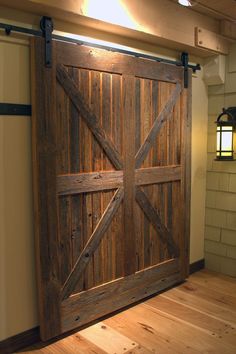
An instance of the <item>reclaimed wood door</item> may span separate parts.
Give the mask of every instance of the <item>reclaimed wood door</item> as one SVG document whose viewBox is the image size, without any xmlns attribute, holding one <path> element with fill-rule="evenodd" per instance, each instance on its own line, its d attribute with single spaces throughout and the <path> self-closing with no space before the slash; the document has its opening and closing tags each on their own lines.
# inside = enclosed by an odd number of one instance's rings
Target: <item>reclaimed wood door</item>
<svg viewBox="0 0 236 354">
<path fill-rule="evenodd" d="M 190 100 L 191 88 L 183 89 L 183 68 L 85 46 L 53 41 L 53 68 L 46 68 L 44 64 L 44 40 L 37 38 L 32 41 L 32 95 L 33 121 L 32 125 L 36 247 L 39 305 L 41 337 L 45 340 L 90 322 L 179 282 L 188 276 L 189 249 L 190 165 Z"/>
</svg>

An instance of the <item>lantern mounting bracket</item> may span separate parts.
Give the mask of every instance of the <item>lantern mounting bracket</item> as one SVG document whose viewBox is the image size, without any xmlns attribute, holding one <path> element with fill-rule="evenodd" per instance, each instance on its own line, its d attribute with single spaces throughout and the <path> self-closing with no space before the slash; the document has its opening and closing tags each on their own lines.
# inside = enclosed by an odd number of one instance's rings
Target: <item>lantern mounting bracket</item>
<svg viewBox="0 0 236 354">
<path fill-rule="evenodd" d="M 218 116 L 217 121 L 218 122 L 220 122 L 221 117 L 225 115 L 228 117 L 228 123 L 234 126 L 235 129 L 236 125 L 236 107 L 230 107 L 226 109 L 224 108 L 222 109 L 222 113 Z M 224 123 L 227 124 L 227 122 Z"/>
</svg>

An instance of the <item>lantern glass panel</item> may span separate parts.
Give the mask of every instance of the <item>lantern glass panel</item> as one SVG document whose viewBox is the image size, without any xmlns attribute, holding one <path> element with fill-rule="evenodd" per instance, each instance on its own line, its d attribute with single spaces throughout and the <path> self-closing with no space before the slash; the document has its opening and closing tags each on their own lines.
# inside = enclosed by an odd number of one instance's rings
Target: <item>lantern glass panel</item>
<svg viewBox="0 0 236 354">
<path fill-rule="evenodd" d="M 221 147 L 221 156 L 232 156 L 233 144 L 233 127 L 231 126 L 222 126 Z"/>
</svg>

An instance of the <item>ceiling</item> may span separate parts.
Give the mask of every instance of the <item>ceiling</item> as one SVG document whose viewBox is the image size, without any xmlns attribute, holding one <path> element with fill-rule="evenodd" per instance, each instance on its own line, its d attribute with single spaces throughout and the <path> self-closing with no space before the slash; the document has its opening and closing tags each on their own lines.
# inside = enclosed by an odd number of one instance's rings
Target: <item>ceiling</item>
<svg viewBox="0 0 236 354">
<path fill-rule="evenodd" d="M 217 19 L 227 19 L 232 21 L 236 23 L 236 0 L 194 0 L 192 1 L 193 5 L 191 8 L 191 10 L 205 14 Z M 178 0 L 174 0 L 172 1 L 178 2 Z"/>
</svg>

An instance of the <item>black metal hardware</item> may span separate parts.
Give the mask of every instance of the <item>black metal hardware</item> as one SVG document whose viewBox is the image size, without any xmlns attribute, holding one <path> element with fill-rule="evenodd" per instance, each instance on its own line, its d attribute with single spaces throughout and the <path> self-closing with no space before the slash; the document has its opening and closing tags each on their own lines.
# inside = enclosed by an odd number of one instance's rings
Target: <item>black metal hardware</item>
<svg viewBox="0 0 236 354">
<path fill-rule="evenodd" d="M 222 111 L 222 112 L 218 117 L 216 123 L 220 123 L 222 116 L 227 116 L 227 121 L 222 123 L 224 124 L 222 125 L 232 125 L 235 129 L 236 127 L 236 107 L 228 107 L 227 109 L 223 108 Z"/>
<path fill-rule="evenodd" d="M 189 63 L 188 65 L 189 58 L 188 53 L 184 52 L 181 55 L 181 59 L 182 65 L 184 68 L 184 88 L 188 88 L 188 81 L 189 83 L 188 75 L 188 71 Z"/>
<path fill-rule="evenodd" d="M 6 30 L 5 31 L 5 33 L 9 35 L 10 34 L 13 32 L 16 32 L 25 34 L 29 35 L 38 36 L 42 37 L 42 32 L 40 31 L 28 28 L 21 27 L 7 24 L 1 23 L 0 24 L 0 29 Z"/>
<path fill-rule="evenodd" d="M 40 23 L 40 27 L 42 31 L 43 36 L 45 39 L 45 66 L 49 68 L 52 66 L 52 40 L 53 24 L 52 19 L 49 17 L 43 16 L 41 19 Z"/>
<path fill-rule="evenodd" d="M 23 116 L 31 116 L 31 105 L 18 104 L 4 103 L 0 103 L 0 115 L 4 115 Z"/>
<path fill-rule="evenodd" d="M 96 44 L 79 40 L 74 38 L 60 36 L 51 33 L 51 39 L 78 44 L 79 45 L 84 45 L 96 48 L 99 48 L 114 52 L 118 52 L 124 54 L 155 61 L 179 66 L 183 66 L 183 59 L 176 61 L 158 57 L 145 54 L 116 48 L 110 47 L 104 45 Z M 41 37 L 44 37 L 44 30 L 45 26 L 44 25 L 41 27 L 42 31 L 35 30 L 11 25 L 2 23 L 0 23 L 0 29 L 4 29 L 9 34 L 14 32 Z M 195 72 L 202 69 L 199 64 L 194 65 L 187 64 L 187 68 L 191 69 Z"/>
</svg>

